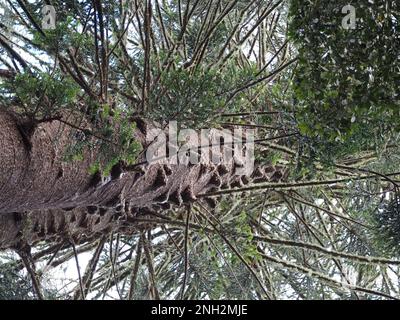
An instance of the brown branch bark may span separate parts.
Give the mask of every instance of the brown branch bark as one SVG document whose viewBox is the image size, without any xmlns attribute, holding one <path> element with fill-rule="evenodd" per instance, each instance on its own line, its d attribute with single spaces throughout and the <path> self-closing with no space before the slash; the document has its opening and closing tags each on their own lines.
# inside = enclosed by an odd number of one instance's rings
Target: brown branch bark
<svg viewBox="0 0 400 320">
<path fill-rule="evenodd" d="M 58 120 L 39 124 L 30 138 L 30 146 L 28 150 L 18 127 L 18 119 L 4 111 L 0 112 L 0 248 L 15 248 L 40 241 L 57 242 L 72 239 L 77 244 L 93 239 L 97 239 L 113 230 L 128 231 L 135 218 L 196 201 L 197 195 L 243 185 L 255 180 L 274 181 L 281 179 L 283 174 L 273 174 L 281 168 L 270 167 L 264 172 L 260 171 L 252 177 L 235 176 L 235 170 L 239 165 L 233 161 L 216 165 L 203 163 L 195 165 L 172 165 L 160 164 L 144 165 L 142 171 L 128 171 L 121 174 L 101 178 L 97 175 L 90 174 L 90 167 L 99 157 L 95 149 L 85 151 L 84 160 L 66 162 L 64 158 L 66 148 L 73 143 L 74 129 Z"/>
</svg>

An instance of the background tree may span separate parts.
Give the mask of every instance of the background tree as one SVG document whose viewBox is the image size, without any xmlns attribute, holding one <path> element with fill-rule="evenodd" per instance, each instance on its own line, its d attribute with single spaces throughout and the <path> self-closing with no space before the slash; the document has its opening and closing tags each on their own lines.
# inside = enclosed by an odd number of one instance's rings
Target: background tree
<svg viewBox="0 0 400 320">
<path fill-rule="evenodd" d="M 298 101 L 297 107 L 299 127 L 302 133 L 315 139 L 320 145 L 322 157 L 334 159 L 328 149 L 337 149 L 335 153 L 339 156 L 359 151 L 372 146 L 378 141 L 384 141 L 389 134 L 398 134 L 399 102 L 399 92 L 397 88 L 400 80 L 398 51 L 400 46 L 399 4 L 393 1 L 384 1 L 377 4 L 370 2 L 353 5 L 355 22 L 354 27 L 348 28 L 340 27 L 346 20 L 342 10 L 347 8 L 348 2 L 344 1 L 328 4 L 316 1 L 305 3 L 301 1 L 292 1 L 290 10 L 291 22 L 289 31 L 290 37 L 297 45 L 299 52 L 299 65 L 296 71 L 294 86 L 295 96 Z"/>
</svg>

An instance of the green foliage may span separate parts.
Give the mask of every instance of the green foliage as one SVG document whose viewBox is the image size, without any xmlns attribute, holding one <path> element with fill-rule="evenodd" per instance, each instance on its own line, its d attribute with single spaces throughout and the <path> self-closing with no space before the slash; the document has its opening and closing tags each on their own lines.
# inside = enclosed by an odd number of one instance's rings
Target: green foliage
<svg viewBox="0 0 400 320">
<path fill-rule="evenodd" d="M 0 253 L 0 300 L 36 300 L 37 298 L 35 291 L 32 285 L 32 280 L 29 274 L 19 268 L 20 264 L 22 263 L 18 258 L 16 254 L 9 252 L 11 253 Z M 43 294 L 46 299 L 53 300 L 57 299 L 59 293 L 52 282 L 48 281 L 41 284 L 41 289 Z"/>
<path fill-rule="evenodd" d="M 129 165 L 134 164 L 140 151 L 142 150 L 142 146 L 134 137 L 136 128 L 136 124 L 128 114 L 118 109 L 112 111 L 112 118 L 110 115 L 110 109 L 108 105 L 103 105 L 99 114 L 99 125 L 91 130 L 73 130 L 71 137 L 71 143 L 68 147 L 65 156 L 65 161 L 83 161 L 85 157 L 85 153 L 89 150 L 96 150 L 98 155 L 96 162 L 91 165 L 89 172 L 93 174 L 99 171 L 105 176 L 109 174 L 112 167 L 116 164 L 121 161 Z"/>
<path fill-rule="evenodd" d="M 113 117 L 113 121 L 118 124 L 116 128 L 111 124 L 102 129 L 104 135 L 109 137 L 115 142 L 111 144 L 109 143 L 99 142 L 100 154 L 97 165 L 104 175 L 108 175 L 112 167 L 116 164 L 121 161 L 129 165 L 135 164 L 138 154 L 142 149 L 141 144 L 135 140 L 134 135 L 136 128 L 136 123 L 131 121 L 129 116 L 117 110 Z"/>
<path fill-rule="evenodd" d="M 93 53 L 94 45 L 93 40 L 90 34 L 86 32 L 81 32 L 80 26 L 81 28 L 82 26 L 77 18 L 85 14 L 85 11 L 91 9 L 91 4 L 83 1 L 78 4 L 71 1 L 57 1 L 50 4 L 55 8 L 56 16 L 56 22 L 54 31 L 53 29 L 42 30 L 44 35 L 34 28 L 31 31 L 33 34 L 32 44 L 40 49 L 52 54 L 58 53 L 61 50 L 68 48 L 79 48 L 87 54 L 91 52 Z M 46 1 L 36 1 L 34 2 L 25 4 L 32 14 L 33 18 L 40 27 L 43 16 L 42 11 L 44 5 L 50 3 L 43 3 Z M 109 5 L 107 1 L 103 1 L 104 5 Z"/>
<path fill-rule="evenodd" d="M 0 300 L 31 300 L 33 297 L 33 288 L 28 278 L 20 275 L 13 269 L 11 264 L 0 264 Z"/>
<path fill-rule="evenodd" d="M 34 36 L 32 42 L 35 45 L 39 48 L 45 50 L 50 53 L 54 53 L 58 52 L 62 48 L 79 48 L 84 51 L 89 52 L 93 47 L 93 42 L 91 36 L 85 33 L 78 32 L 78 25 L 76 20 L 72 16 L 68 16 L 63 20 L 57 22 L 55 29 L 44 30 L 44 35 L 37 31 L 34 32 Z"/>
<path fill-rule="evenodd" d="M 374 220 L 373 221 L 377 229 L 376 236 L 379 246 L 383 249 L 385 253 L 398 255 L 400 254 L 400 199 L 399 195 L 395 195 L 395 197 L 388 202 L 381 206 L 380 210 L 376 210 L 373 216 Z"/>
<path fill-rule="evenodd" d="M 256 72 L 256 67 L 252 65 L 242 68 L 237 68 L 233 61 L 222 69 L 201 65 L 193 69 L 181 67 L 161 74 L 159 85 L 157 85 L 151 93 L 150 102 L 152 112 L 150 116 L 159 121 L 177 120 L 181 125 L 193 128 L 197 128 L 212 123 L 227 104 L 229 95 L 225 94 L 228 92 L 253 78 Z M 238 95 L 229 107 L 232 110 L 242 107 L 241 100 L 242 95 Z M 177 64 L 183 65 L 183 61 L 176 61 Z"/>
<path fill-rule="evenodd" d="M 400 62 L 398 55 L 400 48 L 400 28 L 398 12 L 400 7 L 398 1 L 387 1 L 385 6 L 378 2 L 358 2 L 354 4 L 357 20 L 356 29 L 342 29 L 342 19 L 346 16 L 340 12 L 349 1 L 307 1 L 292 0 L 290 10 L 290 24 L 289 35 L 296 44 L 299 52 L 299 61 L 294 80 L 295 99 L 298 125 L 301 133 L 320 143 L 325 155 L 330 148 L 332 153 L 344 154 L 352 152 L 371 143 L 371 137 L 379 136 L 381 128 L 395 130 L 399 128 L 400 118 L 400 98 L 398 88 L 400 81 Z"/>
<path fill-rule="evenodd" d="M 242 256 L 246 261 L 248 263 L 253 263 L 261 259 L 261 256 L 258 251 L 256 242 L 254 240 L 254 233 L 251 224 L 252 217 L 243 210 L 233 221 L 234 226 L 234 230 L 239 234 L 243 234 L 245 237 L 238 239 L 240 244 L 239 248 Z M 242 264 L 236 255 L 232 255 L 232 259 L 231 260 L 233 264 L 237 265 Z"/>
<path fill-rule="evenodd" d="M 0 84 L 0 90 L 6 97 L 7 95 L 22 104 L 23 111 L 21 111 L 22 115 L 33 117 L 48 115 L 54 115 L 56 112 L 71 106 L 75 99 L 79 91 L 78 87 L 74 81 L 70 78 L 57 73 L 51 74 L 44 72 L 38 72 L 34 74 L 26 72 L 15 75 L 17 76 L 14 79 L 6 81 Z"/>
</svg>

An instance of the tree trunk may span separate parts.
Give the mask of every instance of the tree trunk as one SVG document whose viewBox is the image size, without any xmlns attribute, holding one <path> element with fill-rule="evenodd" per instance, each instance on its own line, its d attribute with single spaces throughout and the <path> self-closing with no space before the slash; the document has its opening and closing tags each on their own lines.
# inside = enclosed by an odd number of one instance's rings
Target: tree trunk
<svg viewBox="0 0 400 320">
<path fill-rule="evenodd" d="M 113 230 L 129 232 L 135 224 L 135 217 L 166 209 L 174 205 L 179 206 L 196 201 L 196 195 L 219 189 L 242 185 L 251 182 L 251 177 L 238 176 L 234 174 L 236 164 L 233 161 L 216 165 L 209 164 L 185 165 L 171 165 L 159 164 L 145 165 L 141 171 L 131 171 L 101 179 L 89 173 L 90 165 L 96 161 L 96 151 L 87 152 L 83 161 L 64 162 L 63 158 L 66 148 L 71 142 L 72 129 L 56 120 L 40 124 L 27 142 L 26 133 L 13 116 L 5 112 L 0 113 L 0 249 L 22 247 L 44 240 L 51 242 L 61 239 L 79 242 L 97 238 Z M 253 173 L 252 178 L 277 181 L 282 177 L 279 168 L 268 167 L 264 170 L 259 168 Z"/>
</svg>

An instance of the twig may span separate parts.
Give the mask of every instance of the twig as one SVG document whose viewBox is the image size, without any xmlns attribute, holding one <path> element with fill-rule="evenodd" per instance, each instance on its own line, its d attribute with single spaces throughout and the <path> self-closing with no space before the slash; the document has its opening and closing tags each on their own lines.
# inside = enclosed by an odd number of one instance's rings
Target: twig
<svg viewBox="0 0 400 320">
<path fill-rule="evenodd" d="M 181 291 L 181 300 L 185 299 L 184 298 L 185 289 L 187 280 L 188 268 L 188 239 L 189 227 L 190 221 L 191 207 L 188 207 L 186 215 L 185 237 L 184 248 L 184 273 Z"/>
</svg>

